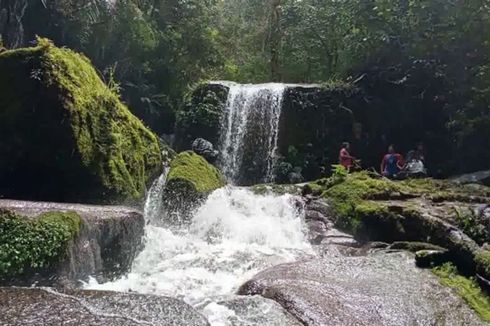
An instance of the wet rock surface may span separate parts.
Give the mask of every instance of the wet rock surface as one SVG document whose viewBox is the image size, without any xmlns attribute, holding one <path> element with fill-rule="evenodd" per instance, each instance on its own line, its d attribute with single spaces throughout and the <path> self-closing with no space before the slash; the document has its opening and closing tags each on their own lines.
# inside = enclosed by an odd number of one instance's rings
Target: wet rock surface
<svg viewBox="0 0 490 326">
<path fill-rule="evenodd" d="M 475 183 L 480 183 L 487 186 L 490 186 L 490 170 L 485 170 L 487 171 L 480 171 L 459 176 L 452 179 L 454 182 L 462 184 Z"/>
<path fill-rule="evenodd" d="M 198 138 L 193 141 L 192 146 L 192 150 L 197 154 L 205 158 L 208 162 L 212 163 L 215 162 L 219 154 L 219 153 L 214 147 L 212 143 L 202 138 Z"/>
<path fill-rule="evenodd" d="M 302 325 L 299 321 L 276 302 L 272 300 L 259 296 L 237 296 L 225 299 L 215 304 L 210 305 L 202 310 L 212 324 L 221 325 L 226 322 L 226 325 L 241 326 L 261 325 L 266 326 L 298 326 Z"/>
<path fill-rule="evenodd" d="M 280 265 L 261 272 L 239 289 L 239 294 L 260 295 L 275 300 L 306 325 L 485 325 L 452 290 L 441 285 L 436 277 L 429 271 L 415 268 L 413 254 L 403 252 L 373 251 L 364 256 L 346 256 L 337 252 L 319 259 Z"/>
<path fill-rule="evenodd" d="M 66 259 L 61 262 L 54 276 L 56 280 L 51 279 L 48 281 L 66 285 L 72 284 L 79 280 L 84 280 L 91 276 L 95 276 L 100 280 L 106 280 L 119 276 L 128 271 L 136 254 L 141 246 L 141 241 L 144 234 L 144 218 L 141 212 L 131 208 L 120 206 L 97 206 L 74 204 L 65 204 L 41 202 L 34 202 L 7 200 L 0 200 L 0 209 L 10 210 L 20 215 L 30 218 L 34 218 L 40 214 L 53 211 L 73 211 L 78 213 L 83 222 L 78 237 L 68 246 Z M 34 279 L 23 280 L 24 284 L 30 285 L 33 281 L 38 281 Z M 44 279 L 42 283 L 46 283 Z"/>
<path fill-rule="evenodd" d="M 190 306 L 182 301 L 173 298 L 144 295 L 94 291 L 71 291 L 63 293 L 59 293 L 49 288 L 0 288 L 0 324 L 13 326 L 42 325 L 102 325 L 106 326 L 143 325 L 196 326 L 208 326 L 207 320 Z"/>
</svg>

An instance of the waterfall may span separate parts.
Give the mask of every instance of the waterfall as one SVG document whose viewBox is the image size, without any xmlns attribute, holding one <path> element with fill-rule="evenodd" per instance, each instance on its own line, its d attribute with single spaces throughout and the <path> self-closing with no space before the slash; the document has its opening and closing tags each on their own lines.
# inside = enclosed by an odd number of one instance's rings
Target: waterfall
<svg viewBox="0 0 490 326">
<path fill-rule="evenodd" d="M 275 164 L 277 160 L 277 151 L 279 127 L 285 85 L 273 83 L 254 85 L 243 85 L 230 83 L 226 107 L 223 117 L 219 147 L 220 155 L 219 164 L 224 174 L 232 184 L 241 185 L 248 185 L 265 182 L 273 182 Z"/>
<path fill-rule="evenodd" d="M 159 217 L 162 212 L 163 208 L 163 192 L 169 170 L 169 166 L 165 166 L 162 175 L 158 179 L 154 181 L 148 192 L 144 206 L 144 215 L 146 223 L 151 223 L 155 224 L 159 222 Z"/>
<path fill-rule="evenodd" d="M 238 287 L 257 273 L 271 266 L 305 257 L 315 254 L 303 232 L 302 211 L 292 195 L 274 196 L 259 196 L 244 188 L 234 187 L 225 187 L 212 193 L 207 200 L 195 213 L 190 224 L 161 226 L 151 223 L 146 226 L 145 247 L 136 259 L 129 274 L 115 281 L 99 285 L 94 278 L 87 284 L 85 288 L 121 291 L 135 291 L 141 293 L 164 295 L 181 298 L 195 306 L 213 302 L 213 298 L 234 294 Z M 158 196 L 150 197 L 149 201 L 157 200 Z M 159 205 L 148 204 L 148 208 Z M 158 189 L 156 182 L 154 190 Z"/>
</svg>

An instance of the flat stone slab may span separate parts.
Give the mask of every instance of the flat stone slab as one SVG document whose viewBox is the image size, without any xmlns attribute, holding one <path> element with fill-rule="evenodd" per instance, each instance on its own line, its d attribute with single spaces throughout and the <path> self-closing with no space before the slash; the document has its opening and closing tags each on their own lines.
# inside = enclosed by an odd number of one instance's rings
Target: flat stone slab
<svg viewBox="0 0 490 326">
<path fill-rule="evenodd" d="M 389 253 L 381 251 L 364 256 L 351 257 L 345 256 L 333 256 L 321 259 L 285 264 L 273 267 L 258 274 L 239 289 L 239 294 L 260 295 L 275 300 L 305 325 L 329 325 L 333 326 L 358 325 L 396 326 L 401 325 L 486 325 L 451 289 L 440 285 L 439 280 L 429 270 L 416 269 L 413 254 L 402 252 Z"/>
<path fill-rule="evenodd" d="M 29 217 L 35 217 L 45 212 L 56 211 L 74 211 L 78 213 L 82 219 L 86 220 L 95 219 L 110 219 L 119 218 L 122 216 L 138 216 L 143 214 L 138 210 L 123 206 L 103 206 L 79 204 L 44 202 L 22 201 L 15 200 L 0 199 L 0 209 L 12 210 L 21 215 Z"/>
<path fill-rule="evenodd" d="M 125 326 L 134 325 L 203 326 L 209 325 L 205 318 L 189 305 L 177 299 L 148 295 L 94 291 L 75 291 L 60 293 L 50 288 L 0 288 L 0 325 L 22 326 L 57 325 Z"/>
</svg>

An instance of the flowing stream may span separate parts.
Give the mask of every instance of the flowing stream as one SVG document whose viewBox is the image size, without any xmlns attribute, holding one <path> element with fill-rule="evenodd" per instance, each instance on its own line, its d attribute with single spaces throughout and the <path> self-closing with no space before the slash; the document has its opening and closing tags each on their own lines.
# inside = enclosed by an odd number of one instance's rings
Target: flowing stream
<svg viewBox="0 0 490 326">
<path fill-rule="evenodd" d="M 230 182 L 237 185 L 248 185 L 256 183 L 269 182 L 273 181 L 273 174 L 277 156 L 277 149 L 279 128 L 285 85 L 276 83 L 261 84 L 255 85 L 249 84 L 245 85 L 230 83 L 228 97 L 222 124 L 220 144 L 219 143 L 221 169 Z"/>
<path fill-rule="evenodd" d="M 226 325 L 215 316 L 222 314 L 223 308 L 216 303 L 225 296 L 234 294 L 239 286 L 259 272 L 271 266 L 305 257 L 314 253 L 303 232 L 302 209 L 298 208 L 291 196 L 259 196 L 244 188 L 234 187 L 226 187 L 213 192 L 208 199 L 195 213 L 190 224 L 160 227 L 161 223 L 154 223 L 160 205 L 161 191 L 165 176 L 155 182 L 149 194 L 145 209 L 145 216 L 147 220 L 145 248 L 136 259 L 130 273 L 121 279 L 109 283 L 99 284 L 92 279 L 85 288 L 120 291 L 135 291 L 141 293 L 162 295 L 180 298 L 194 306 L 204 308 L 206 314 L 213 316 L 214 325 Z"/>
</svg>

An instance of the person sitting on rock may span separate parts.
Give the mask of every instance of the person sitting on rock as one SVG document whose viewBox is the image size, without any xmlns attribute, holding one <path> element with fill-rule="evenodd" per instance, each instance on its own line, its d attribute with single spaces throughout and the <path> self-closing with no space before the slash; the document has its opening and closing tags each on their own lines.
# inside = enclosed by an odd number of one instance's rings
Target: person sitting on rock
<svg viewBox="0 0 490 326">
<path fill-rule="evenodd" d="M 339 156 L 339 164 L 343 166 L 347 169 L 350 170 L 354 163 L 355 158 L 354 157 L 350 155 L 350 143 L 348 142 L 344 142 L 340 151 Z"/>
<path fill-rule="evenodd" d="M 402 155 L 396 152 L 394 145 L 390 145 L 388 149 L 388 153 L 383 157 L 380 170 L 382 175 L 389 178 L 395 178 L 398 173 L 402 170 L 404 166 L 403 157 Z"/>
<path fill-rule="evenodd" d="M 427 172 L 424 163 L 422 159 L 419 155 L 418 151 L 411 150 L 407 155 L 406 163 L 401 172 L 397 176 L 398 179 L 413 178 L 421 178 L 427 176 Z"/>
<path fill-rule="evenodd" d="M 415 151 L 415 155 L 419 158 L 418 159 L 424 163 L 425 163 L 426 159 L 425 158 L 425 151 L 424 144 L 421 142 L 417 144 L 417 147 Z"/>
</svg>

